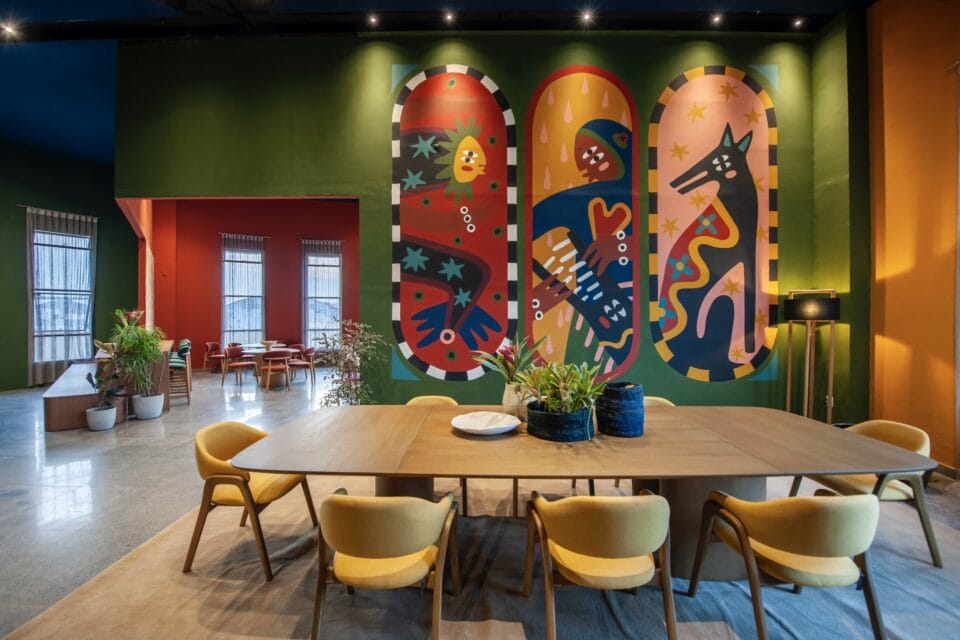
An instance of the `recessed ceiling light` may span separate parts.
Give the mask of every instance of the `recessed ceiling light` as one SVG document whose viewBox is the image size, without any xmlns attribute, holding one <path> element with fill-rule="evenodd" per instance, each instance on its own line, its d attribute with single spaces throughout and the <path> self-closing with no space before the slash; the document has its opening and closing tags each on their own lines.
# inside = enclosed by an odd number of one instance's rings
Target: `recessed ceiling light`
<svg viewBox="0 0 960 640">
<path fill-rule="evenodd" d="M 716 13 L 718 14 L 713 14 L 711 17 L 711 23 L 715 25 L 719 24 L 722 22 L 722 18 L 723 18 L 722 14 Z"/>
<path fill-rule="evenodd" d="M 5 23 L 1 25 L 4 35 L 9 36 L 15 36 L 17 33 L 16 29 L 11 23 Z"/>
<path fill-rule="evenodd" d="M 581 15 L 581 21 L 585 23 L 589 23 L 591 22 L 593 18 L 593 14 L 589 11 L 584 11 Z"/>
<path fill-rule="evenodd" d="M 368 17 L 368 22 L 370 25 L 374 25 L 374 26 L 378 24 L 378 16 L 374 14 L 370 14 Z"/>
<path fill-rule="evenodd" d="M 454 13 L 449 11 L 447 11 L 444 15 L 444 19 L 447 23 L 451 23 L 454 21 L 455 17 Z"/>
<path fill-rule="evenodd" d="M 796 28 L 801 28 L 804 24 L 804 19 L 801 17 L 796 17 L 793 22 L 793 26 Z"/>
</svg>

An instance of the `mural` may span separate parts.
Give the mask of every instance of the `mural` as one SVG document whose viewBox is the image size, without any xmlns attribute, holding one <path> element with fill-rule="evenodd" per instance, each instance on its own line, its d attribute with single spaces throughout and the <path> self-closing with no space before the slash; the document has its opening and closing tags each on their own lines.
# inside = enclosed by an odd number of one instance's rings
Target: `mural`
<svg viewBox="0 0 960 640">
<path fill-rule="evenodd" d="M 460 65 L 447 65 L 428 69 L 413 76 L 400 91 L 393 110 L 392 259 L 392 321 L 400 353 L 408 362 L 436 379 L 473 380 L 485 372 L 471 357 L 471 350 L 496 351 L 516 330 L 516 138 L 514 116 L 502 92 L 490 78 L 473 68 Z"/>
<path fill-rule="evenodd" d="M 726 66 L 706 66 L 687 71 L 673 80 L 659 98 L 649 125 L 650 193 L 649 243 L 651 250 L 650 301 L 651 330 L 657 352 L 671 367 L 691 378 L 703 381 L 729 380 L 750 374 L 767 359 L 776 336 L 777 308 L 777 125 L 772 101 L 759 84 L 742 71 Z"/>
<path fill-rule="evenodd" d="M 527 123 L 527 291 L 527 330 L 530 341 L 545 339 L 538 352 L 542 361 L 598 362 L 603 379 L 613 378 L 628 369 L 635 358 L 639 333 L 639 295 L 633 290 L 640 279 L 635 219 L 638 195 L 634 103 L 622 83 L 609 73 L 595 67 L 577 66 L 561 69 L 544 80 L 532 98 Z"/>
</svg>

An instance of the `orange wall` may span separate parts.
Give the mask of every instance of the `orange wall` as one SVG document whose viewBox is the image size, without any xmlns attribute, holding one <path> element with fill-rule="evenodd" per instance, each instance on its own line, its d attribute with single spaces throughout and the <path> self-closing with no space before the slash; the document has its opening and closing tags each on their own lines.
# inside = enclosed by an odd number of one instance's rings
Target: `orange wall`
<svg viewBox="0 0 960 640">
<path fill-rule="evenodd" d="M 871 190 L 873 217 L 874 278 L 871 294 L 872 353 L 871 376 L 871 416 L 908 422 L 926 430 L 932 438 L 932 456 L 942 464 L 956 468 L 958 464 L 956 409 L 955 330 L 955 286 L 957 238 L 957 74 L 944 70 L 960 58 L 960 3 L 937 0 L 880 0 L 869 9 Z"/>
</svg>

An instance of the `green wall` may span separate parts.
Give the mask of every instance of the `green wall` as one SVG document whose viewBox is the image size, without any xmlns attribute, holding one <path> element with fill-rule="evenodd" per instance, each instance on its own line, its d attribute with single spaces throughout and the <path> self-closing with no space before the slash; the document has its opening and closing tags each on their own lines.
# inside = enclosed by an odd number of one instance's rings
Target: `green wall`
<svg viewBox="0 0 960 640">
<path fill-rule="evenodd" d="M 0 319 L 0 349 L 5 355 L 6 365 L 0 369 L 0 390 L 25 387 L 27 383 L 27 344 L 26 212 L 20 204 L 99 217 L 94 325 L 95 335 L 103 338 L 109 332 L 113 310 L 118 307 L 133 307 L 137 300 L 137 240 L 113 199 L 113 173 L 111 168 L 61 157 L 0 143 L 0 299 L 5 304 Z"/>
<path fill-rule="evenodd" d="M 819 85 L 812 63 L 817 39 L 797 34 L 633 33 L 471 33 L 448 35 L 433 32 L 121 44 L 118 65 L 117 195 L 145 197 L 206 196 L 346 195 L 359 197 L 361 220 L 361 317 L 390 338 L 390 117 L 396 93 L 391 76 L 394 65 L 414 65 L 409 71 L 446 63 L 470 64 L 495 79 L 509 100 L 518 121 L 518 202 L 524 202 L 524 125 L 529 101 L 540 80 L 558 68 L 572 64 L 595 64 L 621 77 L 638 105 L 638 143 L 641 150 L 647 145 L 646 124 L 659 93 L 679 72 L 705 64 L 728 64 L 749 72 L 763 84 L 776 106 L 779 138 L 780 291 L 810 287 L 814 277 L 815 224 L 813 87 Z M 758 374 L 739 381 L 704 384 L 683 377 L 661 361 L 648 334 L 647 304 L 641 304 L 643 329 L 637 362 L 626 378 L 643 383 L 648 391 L 683 403 L 783 405 L 785 391 L 783 353 L 778 353 Z M 445 393 L 464 401 L 496 401 L 503 383 L 491 374 L 474 383 L 445 383 L 420 376 L 418 381 L 392 381 L 388 366 L 375 376 L 383 401 L 402 401 L 418 393 Z M 849 360 L 838 370 L 838 383 L 849 386 Z M 840 243 L 829 249 L 849 262 L 851 249 Z M 646 211 L 646 179 L 641 178 L 641 217 Z M 520 264 L 524 264 L 523 219 L 520 215 Z M 866 335 L 866 324 L 854 324 L 850 333 Z M 786 331 L 781 327 L 776 352 L 783 350 Z M 641 284 L 647 282 L 647 261 L 643 255 Z M 645 176 L 645 159 L 641 151 L 641 176 Z M 857 361 L 857 370 L 864 370 L 867 361 Z M 868 247 L 868 236 L 858 239 Z"/>
</svg>

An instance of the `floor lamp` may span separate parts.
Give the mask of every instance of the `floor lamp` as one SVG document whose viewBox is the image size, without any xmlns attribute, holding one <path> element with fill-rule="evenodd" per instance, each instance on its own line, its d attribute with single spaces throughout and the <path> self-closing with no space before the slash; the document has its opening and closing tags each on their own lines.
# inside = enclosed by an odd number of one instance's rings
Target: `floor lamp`
<svg viewBox="0 0 960 640">
<path fill-rule="evenodd" d="M 829 323 L 829 342 L 827 388 L 825 399 L 827 424 L 832 422 L 834 372 L 835 326 L 840 314 L 839 300 L 834 289 L 810 289 L 808 290 L 791 290 L 784 302 L 784 318 L 788 324 L 787 375 L 786 410 L 791 411 L 792 380 L 793 366 L 792 359 L 793 329 L 794 323 L 803 323 L 805 327 L 804 372 L 802 416 L 812 417 L 814 404 L 815 362 L 816 351 L 815 344 L 815 334 L 818 323 Z"/>
</svg>

